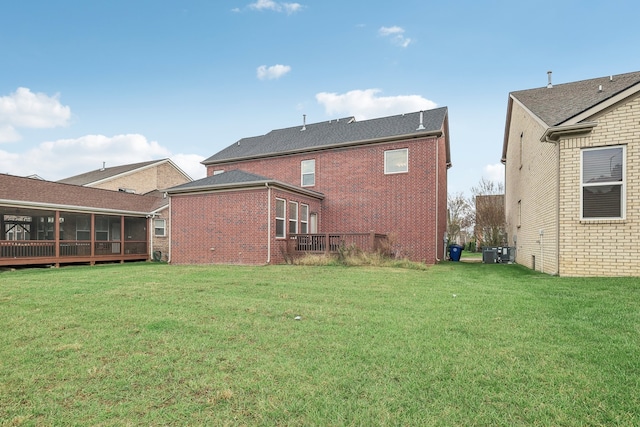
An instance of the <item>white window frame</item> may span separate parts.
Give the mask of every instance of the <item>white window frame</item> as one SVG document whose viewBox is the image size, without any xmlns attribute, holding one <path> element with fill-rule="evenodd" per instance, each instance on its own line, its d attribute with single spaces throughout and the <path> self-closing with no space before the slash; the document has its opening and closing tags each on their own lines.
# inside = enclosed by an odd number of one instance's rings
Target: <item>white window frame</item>
<svg viewBox="0 0 640 427">
<path fill-rule="evenodd" d="M 302 204 L 301 202 L 300 207 L 300 234 L 308 234 L 309 232 L 309 206 L 306 204 Z"/>
<path fill-rule="evenodd" d="M 102 216 L 96 216 L 95 221 L 94 219 L 95 225 L 94 223 L 95 230 L 94 235 L 95 233 L 95 241 L 109 241 L 109 218 Z"/>
<path fill-rule="evenodd" d="M 286 222 L 286 207 L 287 203 L 285 199 L 276 198 L 276 213 L 275 217 L 276 221 L 276 226 L 275 231 L 277 239 L 282 239 L 286 238 L 286 233 L 287 229 Z M 283 209 L 282 216 L 278 216 L 278 204 L 282 202 Z M 278 234 L 278 225 L 280 222 L 282 225 L 282 234 Z"/>
<path fill-rule="evenodd" d="M 289 234 L 298 234 L 298 202 L 293 201 L 289 201 L 289 207 L 288 226 L 288 230 Z"/>
<path fill-rule="evenodd" d="M 87 241 L 91 241 L 91 219 L 89 215 L 79 215 L 76 220 L 76 240 Z"/>
<path fill-rule="evenodd" d="M 626 145 L 612 145 L 610 146 L 606 146 L 591 148 L 585 148 L 581 150 L 580 157 L 580 216 L 581 220 L 591 221 L 592 220 L 624 220 L 626 216 L 626 178 L 627 162 Z M 622 181 L 605 181 L 593 183 L 584 183 L 584 153 L 598 150 L 617 149 L 622 148 Z M 584 217 L 584 187 L 595 187 L 597 186 L 620 186 L 621 195 L 620 206 L 620 216 L 616 217 Z"/>
<path fill-rule="evenodd" d="M 408 165 L 409 161 L 408 156 L 408 148 L 399 149 L 389 150 L 384 151 L 384 175 L 393 174 L 408 173 Z M 406 162 L 404 168 L 400 168 L 392 169 L 389 158 L 391 155 L 400 153 L 404 151 Z"/>
<path fill-rule="evenodd" d="M 308 187 L 315 186 L 315 159 L 310 159 L 301 161 L 301 187 Z M 311 176 L 312 178 L 310 183 L 305 183 L 305 176 Z"/>
<path fill-rule="evenodd" d="M 166 237 L 166 219 L 154 219 L 154 235 L 157 237 Z M 159 223 L 163 224 L 160 226 L 156 225 Z M 160 233 L 158 232 L 160 229 Z"/>
</svg>

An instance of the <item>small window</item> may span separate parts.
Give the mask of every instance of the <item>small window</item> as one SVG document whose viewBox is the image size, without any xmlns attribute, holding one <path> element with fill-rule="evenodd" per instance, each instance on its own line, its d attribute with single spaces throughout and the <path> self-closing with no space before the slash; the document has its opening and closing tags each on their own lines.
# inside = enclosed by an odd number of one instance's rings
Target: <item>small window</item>
<svg viewBox="0 0 640 427">
<path fill-rule="evenodd" d="M 305 160 L 301 162 L 301 184 L 303 187 L 308 186 L 315 186 L 315 160 L 311 160 Z"/>
<path fill-rule="evenodd" d="M 620 219 L 624 217 L 625 190 L 625 146 L 616 146 L 612 147 L 582 150 L 581 186 L 582 208 L 582 219 Z"/>
<path fill-rule="evenodd" d="M 166 236 L 166 220 L 164 219 L 155 219 L 154 222 L 154 230 L 155 236 L 159 237 L 163 237 Z"/>
<path fill-rule="evenodd" d="M 285 223 L 286 219 L 285 214 L 286 216 L 286 201 L 282 199 L 276 199 L 276 238 L 285 238 L 286 236 Z"/>
<path fill-rule="evenodd" d="M 224 173 L 224 170 L 214 170 L 213 173 L 213 175 L 218 175 Z"/>
<path fill-rule="evenodd" d="M 292 234 L 297 234 L 298 230 L 298 203 L 296 202 L 289 202 L 289 233 Z"/>
<path fill-rule="evenodd" d="M 308 205 L 302 204 L 300 206 L 300 233 L 303 234 L 307 234 L 309 231 L 308 227 L 309 213 L 309 209 Z"/>
<path fill-rule="evenodd" d="M 397 150 L 389 150 L 384 152 L 384 174 L 391 174 L 404 173 L 408 172 L 408 149 L 399 149 Z"/>
</svg>

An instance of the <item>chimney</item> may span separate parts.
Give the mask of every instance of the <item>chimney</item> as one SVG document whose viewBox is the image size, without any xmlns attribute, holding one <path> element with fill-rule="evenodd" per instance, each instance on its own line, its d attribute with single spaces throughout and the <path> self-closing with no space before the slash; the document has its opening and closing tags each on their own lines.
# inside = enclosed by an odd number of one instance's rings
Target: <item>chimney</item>
<svg viewBox="0 0 640 427">
<path fill-rule="evenodd" d="M 303 128 L 302 126 L 301 131 L 305 131 L 306 129 L 306 114 L 303 114 Z"/>
<path fill-rule="evenodd" d="M 416 130 L 416 131 L 425 130 L 425 128 L 423 124 L 423 111 L 420 111 L 420 121 L 419 126 Z"/>
<path fill-rule="evenodd" d="M 547 71 L 548 77 L 548 81 L 547 88 L 551 88 L 553 87 L 552 82 L 552 71 Z"/>
</svg>

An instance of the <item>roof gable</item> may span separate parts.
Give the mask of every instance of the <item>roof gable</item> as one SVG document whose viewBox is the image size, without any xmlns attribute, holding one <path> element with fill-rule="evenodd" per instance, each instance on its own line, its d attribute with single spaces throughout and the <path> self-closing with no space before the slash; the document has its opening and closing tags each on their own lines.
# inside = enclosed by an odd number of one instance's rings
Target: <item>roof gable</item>
<svg viewBox="0 0 640 427">
<path fill-rule="evenodd" d="M 98 182 L 112 179 L 118 176 L 127 174 L 154 166 L 169 162 L 184 175 L 188 177 L 185 173 L 172 163 L 170 159 L 163 159 L 159 160 L 155 160 L 130 164 L 116 166 L 107 168 L 102 168 L 56 181 L 60 183 L 86 186 L 98 183 Z"/>
<path fill-rule="evenodd" d="M 204 165 L 242 159 L 262 157 L 320 149 L 349 144 L 363 144 L 380 140 L 405 137 L 414 137 L 425 135 L 444 130 L 447 113 L 447 107 L 441 107 L 436 109 L 361 121 L 357 121 L 352 117 L 300 126 L 274 130 L 262 136 L 244 138 L 231 145 L 203 161 Z M 422 114 L 422 124 L 420 119 Z"/>
<path fill-rule="evenodd" d="M 640 71 L 623 74 L 603 77 L 533 89 L 512 92 L 510 96 L 517 100 L 544 122 L 547 126 L 555 126 L 560 125 L 583 112 L 601 104 L 631 87 L 640 84 Z"/>
</svg>

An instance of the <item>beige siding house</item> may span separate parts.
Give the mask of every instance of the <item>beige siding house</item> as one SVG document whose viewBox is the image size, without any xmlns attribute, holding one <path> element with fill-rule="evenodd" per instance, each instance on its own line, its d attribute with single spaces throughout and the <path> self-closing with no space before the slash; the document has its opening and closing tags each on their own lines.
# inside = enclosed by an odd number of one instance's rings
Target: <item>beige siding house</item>
<svg viewBox="0 0 640 427">
<path fill-rule="evenodd" d="M 557 85 L 552 85 L 550 73 L 547 87 L 513 92 L 509 95 L 502 159 L 505 166 L 505 210 L 509 245 L 516 247 L 516 262 L 538 271 L 565 276 L 640 276 L 640 181 L 640 71 Z"/>
<path fill-rule="evenodd" d="M 170 248 L 169 235 L 169 229 L 170 221 L 169 217 L 168 200 L 165 190 L 175 186 L 185 184 L 193 180 L 173 162 L 169 159 L 162 159 L 150 161 L 102 168 L 60 180 L 57 183 L 70 184 L 115 191 L 153 196 L 163 198 L 166 202 L 153 215 L 151 238 L 151 244 L 154 258 L 158 256 L 163 260 L 168 260 Z"/>
</svg>

